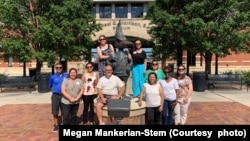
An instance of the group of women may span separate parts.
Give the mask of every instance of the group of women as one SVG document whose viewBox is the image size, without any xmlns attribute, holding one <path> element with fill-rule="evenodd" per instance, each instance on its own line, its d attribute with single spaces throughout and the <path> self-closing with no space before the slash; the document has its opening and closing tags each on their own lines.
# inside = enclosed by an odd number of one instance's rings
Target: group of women
<svg viewBox="0 0 250 141">
<path fill-rule="evenodd" d="M 188 112 L 188 108 L 191 100 L 191 96 L 193 91 L 193 87 L 191 78 L 185 74 L 185 65 L 179 65 L 178 68 L 177 73 L 174 77 L 172 73 L 172 69 L 170 66 L 166 66 L 162 69 L 159 69 L 157 61 L 153 60 L 152 63 L 152 70 L 148 70 L 146 74 L 144 86 L 140 94 L 139 103 L 138 103 L 141 107 L 144 94 L 146 99 L 146 104 L 147 124 L 152 125 L 184 125 L 186 122 Z"/>
<path fill-rule="evenodd" d="M 83 111 L 83 118 L 82 120 L 84 125 L 93 125 L 94 123 L 94 100 L 97 96 L 96 86 L 98 82 L 98 76 L 94 71 L 93 72 L 94 64 L 90 62 L 86 64 L 85 69 L 86 67 L 86 72 L 83 74 L 81 78 L 77 78 L 77 69 L 73 68 L 70 68 L 68 74 L 68 78 L 65 78 L 62 83 L 61 88 L 63 96 L 62 98 L 62 102 L 63 108 L 62 107 L 63 121 L 63 125 L 78 124 L 77 121 L 77 115 L 81 99 L 83 102 L 84 106 Z"/>
<path fill-rule="evenodd" d="M 142 106 L 142 101 L 145 94 L 146 102 L 147 124 L 154 125 L 182 125 L 186 123 L 188 108 L 193 90 L 192 81 L 190 77 L 186 75 L 184 65 L 178 66 L 178 70 L 176 76 L 173 77 L 171 73 L 172 71 L 171 67 L 167 66 L 162 69 L 158 69 L 158 62 L 155 60 L 152 61 L 152 70 L 146 70 L 147 66 L 147 59 L 145 51 L 141 49 L 142 45 L 141 40 L 135 40 L 135 48 L 127 51 L 128 59 L 133 60 L 132 71 L 132 85 L 133 97 L 139 97 L 138 105 Z M 98 68 L 99 74 L 93 71 L 94 65 L 92 62 L 87 63 L 85 67 L 87 71 L 82 75 L 81 79 L 77 78 L 77 70 L 72 67 L 69 71 L 69 78 L 63 81 L 62 86 L 63 102 L 69 104 L 66 114 L 63 114 L 64 122 L 63 124 L 69 124 L 70 116 L 75 118 L 79 107 L 80 99 L 82 99 L 84 104 L 83 117 L 83 125 L 90 124 L 91 126 L 94 122 L 94 100 L 97 96 L 96 86 L 100 77 L 104 76 L 104 68 L 106 64 L 106 60 L 115 53 L 114 48 L 111 44 L 108 44 L 104 35 L 100 35 L 99 40 L 100 45 L 97 48 L 97 52 L 99 59 Z"/>
</svg>

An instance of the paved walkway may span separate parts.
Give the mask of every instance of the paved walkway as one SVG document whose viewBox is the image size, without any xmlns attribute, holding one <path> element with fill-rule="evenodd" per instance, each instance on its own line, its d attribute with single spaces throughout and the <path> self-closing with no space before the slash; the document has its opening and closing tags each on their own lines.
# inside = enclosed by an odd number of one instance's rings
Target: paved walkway
<svg viewBox="0 0 250 141">
<path fill-rule="evenodd" d="M 1 113 L 0 120 L 0 140 L 23 141 L 58 141 L 58 132 L 52 132 L 52 120 L 50 102 L 51 93 L 38 93 L 36 90 L 31 93 L 27 91 L 13 92 L 12 91 L 0 93 L 0 109 Z M 189 125 L 219 125 L 244 124 L 250 125 L 250 92 L 247 92 L 245 88 L 242 91 L 233 89 L 225 89 L 221 90 L 217 89 L 213 93 L 212 91 L 198 92 L 194 92 L 192 98 L 192 104 L 191 102 L 187 123 Z M 81 104 L 78 115 L 80 117 L 82 113 L 83 108 Z M 129 81 L 128 86 L 128 93 L 131 93 L 131 84 Z"/>
</svg>

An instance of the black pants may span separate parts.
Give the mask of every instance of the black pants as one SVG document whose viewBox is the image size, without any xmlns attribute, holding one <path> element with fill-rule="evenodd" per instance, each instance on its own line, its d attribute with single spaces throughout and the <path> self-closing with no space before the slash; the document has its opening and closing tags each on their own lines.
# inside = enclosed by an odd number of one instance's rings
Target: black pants
<svg viewBox="0 0 250 141">
<path fill-rule="evenodd" d="M 87 123 L 88 121 L 93 122 L 94 122 L 94 99 L 98 96 L 96 95 L 83 95 L 82 97 L 84 106 L 83 111 L 83 123 Z"/>
<path fill-rule="evenodd" d="M 75 125 L 76 123 L 77 117 L 77 113 L 79 108 L 79 104 L 63 104 L 62 102 L 62 106 L 63 120 L 63 125 L 73 125 L 71 124 Z"/>
<path fill-rule="evenodd" d="M 160 125 L 161 112 L 159 112 L 159 107 L 146 107 L 147 119 L 147 124 L 150 125 Z"/>
</svg>

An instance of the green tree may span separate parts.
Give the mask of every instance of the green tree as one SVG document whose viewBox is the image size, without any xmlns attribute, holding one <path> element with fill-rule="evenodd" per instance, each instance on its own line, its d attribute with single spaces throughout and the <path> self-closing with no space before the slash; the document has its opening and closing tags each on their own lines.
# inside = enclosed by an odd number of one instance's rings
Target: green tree
<svg viewBox="0 0 250 141">
<path fill-rule="evenodd" d="M 166 0 L 156 0 L 153 2 L 149 3 L 148 10 L 146 18 L 150 20 L 151 27 L 148 31 L 152 38 L 156 43 L 156 45 L 153 49 L 153 54 L 154 58 L 161 60 L 163 67 L 166 59 L 177 59 L 177 64 L 181 64 L 182 62 L 183 39 L 182 34 L 183 34 L 182 29 L 183 29 L 185 24 L 185 20 L 182 14 L 181 15 L 181 10 L 185 5 L 187 2 L 187 0 L 178 1 Z"/>
<path fill-rule="evenodd" d="M 221 0 L 212 1 L 206 0 L 186 0 L 182 1 L 178 0 L 156 0 L 149 6 L 149 10 L 147 18 L 150 19 L 153 25 L 149 32 L 159 43 L 159 47 L 154 50 L 155 55 L 163 53 L 164 60 L 167 57 L 178 56 L 176 54 L 184 49 L 194 54 L 200 53 L 201 55 L 205 57 L 205 70 L 207 73 L 211 73 L 211 63 L 212 55 L 214 54 L 220 57 L 224 57 L 230 55 L 231 51 L 240 52 L 247 50 L 249 47 L 246 42 L 250 40 L 248 26 L 249 28 L 249 9 L 246 5 L 250 6 L 248 0 L 240 1 L 242 0 L 229 0 L 225 1 Z M 241 32 L 243 30 L 246 32 Z M 176 59 L 182 58 L 180 57 Z"/>
<path fill-rule="evenodd" d="M 21 0 L 15 0 L 9 1 L 0 0 L 0 14 L 1 12 L 0 20 L 3 24 L 0 31 L 5 31 L 2 37 L 2 46 L 1 51 L 4 52 L 6 56 L 14 56 L 10 53 L 16 52 L 18 57 L 24 57 L 16 49 L 23 51 L 25 48 L 18 43 L 15 49 L 11 43 L 13 40 L 18 41 L 24 41 L 30 53 L 25 55 L 30 57 L 26 60 L 36 59 L 37 63 L 36 67 L 39 73 L 41 69 L 42 62 L 47 61 L 50 65 L 54 64 L 55 60 L 62 57 L 67 60 L 74 60 L 85 59 L 89 60 L 91 56 L 90 48 L 92 47 L 94 42 L 92 41 L 91 36 L 97 31 L 101 29 L 100 25 L 96 23 L 95 16 L 92 12 L 93 4 L 92 0 Z M 9 32 L 19 33 L 18 36 L 14 36 Z"/>
<path fill-rule="evenodd" d="M 183 12 L 187 18 L 186 24 L 186 28 L 183 30 L 186 36 L 184 37 L 186 42 L 185 45 L 189 47 L 188 51 L 195 53 L 200 52 L 205 58 L 205 70 L 207 73 L 211 73 L 211 62 L 213 54 L 219 57 L 224 57 L 230 55 L 232 51 L 237 53 L 245 51 L 246 47 L 246 42 L 250 39 L 247 32 L 241 32 L 242 30 L 246 30 L 246 28 L 249 24 L 249 16 L 246 15 L 249 11 L 241 9 L 241 7 L 244 2 L 235 0 L 231 0 L 223 1 L 219 0 L 211 2 L 212 1 L 200 1 L 195 0 L 189 3 L 184 7 Z M 245 5 L 247 2 L 245 0 Z"/>
</svg>

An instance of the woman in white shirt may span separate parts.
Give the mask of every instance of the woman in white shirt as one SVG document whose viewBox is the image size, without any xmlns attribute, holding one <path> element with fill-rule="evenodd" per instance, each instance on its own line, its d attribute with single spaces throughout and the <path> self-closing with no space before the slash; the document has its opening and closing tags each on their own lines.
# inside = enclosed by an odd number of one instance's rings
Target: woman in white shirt
<svg viewBox="0 0 250 141">
<path fill-rule="evenodd" d="M 174 108 L 176 104 L 176 100 L 178 96 L 177 96 L 179 88 L 179 86 L 176 79 L 174 78 L 170 75 L 171 69 L 171 67 L 169 66 L 165 66 L 163 70 L 164 71 L 166 76 L 165 79 L 166 80 L 159 80 L 160 85 L 163 87 L 164 97 L 164 101 L 162 115 L 162 125 L 173 125 L 174 123 L 174 119 L 173 121 L 174 115 Z"/>
<path fill-rule="evenodd" d="M 157 76 L 155 72 L 150 72 L 148 78 L 148 83 L 144 83 L 143 89 L 142 90 L 140 94 L 138 105 L 141 106 L 142 104 L 142 100 L 145 93 L 146 101 L 146 106 L 147 124 L 150 125 L 160 125 L 160 117 L 163 107 L 163 91 L 161 86 L 158 82 L 157 84 Z"/>
</svg>

